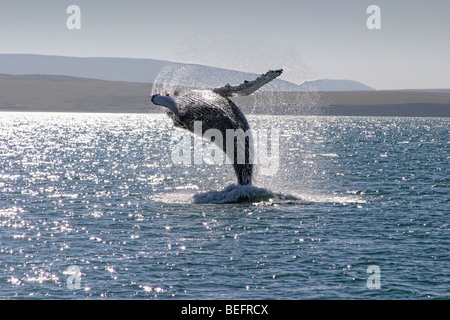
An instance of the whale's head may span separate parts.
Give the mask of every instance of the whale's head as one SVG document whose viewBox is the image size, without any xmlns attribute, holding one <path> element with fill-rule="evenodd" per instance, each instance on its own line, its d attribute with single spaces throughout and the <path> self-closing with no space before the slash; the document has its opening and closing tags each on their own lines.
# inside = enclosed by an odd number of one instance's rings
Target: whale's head
<svg viewBox="0 0 450 320">
<path fill-rule="evenodd" d="M 157 105 L 163 106 L 169 109 L 174 115 L 179 116 L 179 113 L 177 105 L 174 99 L 167 95 L 165 96 L 157 94 L 156 94 L 151 97 L 152 104 L 153 103 Z"/>
<path fill-rule="evenodd" d="M 152 103 L 168 108 L 167 114 L 173 121 L 175 126 L 183 128 L 186 128 L 186 126 L 183 122 L 181 118 L 179 110 L 176 102 L 173 98 L 168 95 L 164 95 L 156 94 L 151 97 L 151 99 Z"/>
</svg>

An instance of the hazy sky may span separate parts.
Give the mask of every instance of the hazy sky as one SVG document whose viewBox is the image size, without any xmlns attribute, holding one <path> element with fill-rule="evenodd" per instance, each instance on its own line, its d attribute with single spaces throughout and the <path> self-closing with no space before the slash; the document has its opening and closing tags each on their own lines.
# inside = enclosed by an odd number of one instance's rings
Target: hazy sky
<svg viewBox="0 0 450 320">
<path fill-rule="evenodd" d="M 78 56 L 149 58 L 201 64 L 260 73 L 273 68 L 285 67 L 284 79 L 298 83 L 319 78 L 356 80 L 378 89 L 427 88 L 450 88 L 450 0 L 417 1 L 413 0 L 323 0 L 295 1 L 282 0 L 262 1 L 228 0 L 214 1 L 181 0 L 139 1 L 70 0 L 8 1 L 0 0 L 0 53 L 27 53 Z M 81 10 L 81 30 L 69 30 L 65 24 L 70 15 L 66 13 L 67 6 L 77 4 Z M 369 5 L 378 5 L 381 10 L 381 30 L 368 30 L 366 23 L 370 15 L 366 11 Z"/>
</svg>

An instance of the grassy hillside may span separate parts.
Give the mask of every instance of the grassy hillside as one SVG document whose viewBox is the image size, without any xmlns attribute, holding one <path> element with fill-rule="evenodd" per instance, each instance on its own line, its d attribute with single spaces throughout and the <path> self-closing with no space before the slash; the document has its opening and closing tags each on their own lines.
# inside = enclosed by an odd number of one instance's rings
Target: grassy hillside
<svg viewBox="0 0 450 320">
<path fill-rule="evenodd" d="M 62 76 L 38 75 L 0 75 L 0 111 L 47 111 L 70 112 L 162 112 L 161 108 L 151 104 L 150 100 L 151 84 L 97 80 Z M 343 92 L 258 92 L 251 96 L 232 99 L 248 113 L 287 114 L 346 115 L 445 116 L 450 116 L 450 92 L 442 91 L 365 91 Z"/>
<path fill-rule="evenodd" d="M 118 82 L 77 78 L 65 76 L 31 75 L 18 76 L 0 75 L 0 111 L 62 111 L 85 112 L 148 112 L 147 107 L 151 103 L 149 97 L 151 85 L 142 83 Z"/>
</svg>

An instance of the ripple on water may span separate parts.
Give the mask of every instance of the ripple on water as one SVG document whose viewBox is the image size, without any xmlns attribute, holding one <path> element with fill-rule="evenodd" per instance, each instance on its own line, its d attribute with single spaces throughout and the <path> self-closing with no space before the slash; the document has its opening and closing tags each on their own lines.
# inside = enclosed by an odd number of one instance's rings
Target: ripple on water
<svg viewBox="0 0 450 320">
<path fill-rule="evenodd" d="M 255 186 L 235 186 L 233 168 L 210 165 L 174 165 L 171 161 L 171 126 L 162 115 L 0 114 L 0 298 L 163 299 L 308 299 L 313 298 L 336 299 L 373 299 L 448 298 L 448 176 L 448 120 L 436 119 L 337 118 L 333 117 L 250 117 L 252 125 L 265 126 L 276 125 L 280 130 L 280 166 L 276 176 L 257 176 Z M 381 269 L 381 290 L 367 289 L 367 267 L 375 264 Z M 76 275 L 79 267 L 80 289 L 70 289 L 68 279 Z"/>
</svg>

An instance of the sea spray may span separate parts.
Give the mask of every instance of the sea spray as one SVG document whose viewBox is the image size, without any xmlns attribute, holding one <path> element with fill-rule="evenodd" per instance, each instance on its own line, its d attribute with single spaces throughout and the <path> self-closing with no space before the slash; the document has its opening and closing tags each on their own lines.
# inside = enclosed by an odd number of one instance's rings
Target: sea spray
<svg viewBox="0 0 450 320">
<path fill-rule="evenodd" d="M 294 200 L 298 200 L 297 198 L 291 195 L 286 195 L 275 193 L 269 190 L 251 185 L 237 185 L 233 184 L 220 191 L 216 191 L 214 190 L 202 193 L 195 194 L 193 197 L 193 203 L 199 204 L 200 203 L 222 204 L 227 203 L 249 203 L 269 201 L 276 199 Z"/>
</svg>

